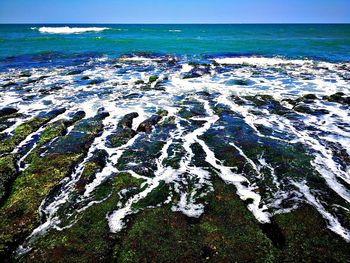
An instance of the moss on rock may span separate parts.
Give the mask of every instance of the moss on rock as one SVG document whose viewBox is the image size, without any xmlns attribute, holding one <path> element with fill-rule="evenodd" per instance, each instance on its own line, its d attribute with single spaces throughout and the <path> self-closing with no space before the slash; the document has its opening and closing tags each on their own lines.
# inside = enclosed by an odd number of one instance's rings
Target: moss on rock
<svg viewBox="0 0 350 263">
<path fill-rule="evenodd" d="M 102 122 L 104 116 L 99 115 L 93 118 L 80 121 L 69 135 L 63 137 L 54 143 L 44 156 L 36 156 L 32 161 L 28 168 L 17 178 L 13 186 L 12 192 L 1 209 L 0 224 L 0 255 L 7 254 L 37 226 L 40 221 L 40 217 L 38 211 L 40 204 L 54 186 L 58 184 L 62 179 L 70 174 L 75 166 L 83 159 L 95 137 L 101 132 L 103 127 Z"/>
</svg>

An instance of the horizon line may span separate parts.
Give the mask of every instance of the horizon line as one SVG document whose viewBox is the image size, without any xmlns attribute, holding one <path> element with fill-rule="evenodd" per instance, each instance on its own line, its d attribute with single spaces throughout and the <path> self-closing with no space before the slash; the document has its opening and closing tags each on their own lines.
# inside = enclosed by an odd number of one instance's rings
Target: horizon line
<svg viewBox="0 0 350 263">
<path fill-rule="evenodd" d="M 93 24 L 110 25 L 274 25 L 278 24 L 283 25 L 287 25 L 310 24 L 318 24 L 322 25 L 335 24 L 350 24 L 350 20 L 349 22 L 213 22 L 200 22 L 178 23 L 171 23 L 149 22 L 137 22 L 125 23 L 119 22 L 121 23 L 115 22 L 46 22 L 48 23 L 42 22 L 14 22 L 10 23 L 6 22 L 0 22 L 0 25 L 27 25 L 25 24 L 38 25 L 89 25 Z"/>
</svg>

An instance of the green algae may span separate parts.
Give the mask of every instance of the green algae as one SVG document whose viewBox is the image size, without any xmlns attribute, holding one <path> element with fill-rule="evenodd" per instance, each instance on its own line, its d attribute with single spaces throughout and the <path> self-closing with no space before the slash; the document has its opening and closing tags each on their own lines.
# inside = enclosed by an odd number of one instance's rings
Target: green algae
<svg viewBox="0 0 350 263">
<path fill-rule="evenodd" d="M 92 155 L 92 156 L 85 165 L 82 173 L 80 178 L 76 184 L 76 190 L 80 193 L 81 193 L 85 190 L 85 186 L 89 183 L 91 183 L 94 179 L 96 174 L 101 171 L 105 166 L 107 161 L 108 153 L 104 150 L 96 150 Z"/>
<path fill-rule="evenodd" d="M 292 212 L 287 214 L 280 214 L 275 216 L 276 221 L 280 227 L 286 239 L 286 246 L 282 249 L 277 257 L 278 261 L 289 262 L 350 262 L 350 254 L 349 245 L 343 240 L 327 229 L 324 221 L 314 208 L 308 205 L 304 205 Z"/>
<path fill-rule="evenodd" d="M 114 262 L 142 262 L 143 260 L 157 262 L 203 262 L 207 261 L 212 262 L 247 262 L 251 260 L 259 262 L 270 262 L 274 256 L 273 254 L 274 250 L 270 242 L 260 230 L 254 219 L 235 195 L 232 186 L 228 186 L 216 180 L 216 192 L 208 196 L 209 205 L 204 215 L 199 220 L 192 220 L 181 214 L 172 212 L 169 206 L 147 210 L 135 216 L 131 225 L 124 235 L 121 244 L 116 244 L 114 251 Z"/>
<path fill-rule="evenodd" d="M 157 76 L 150 76 L 149 79 L 149 83 L 152 83 L 158 80 L 159 77 Z"/>
<path fill-rule="evenodd" d="M 9 192 L 8 187 L 11 183 L 16 177 L 17 175 L 17 171 L 15 163 L 15 156 L 11 154 L 12 155 L 5 155 L 1 157 L 0 158 L 0 203 L 1 205 Z"/>
<path fill-rule="evenodd" d="M 135 187 L 139 187 L 142 181 L 134 178 L 127 173 L 118 173 L 105 184 L 110 186 L 111 194 L 103 203 L 96 204 L 85 210 L 78 220 L 72 227 L 59 231 L 53 229 L 36 241 L 31 252 L 24 257 L 19 261 L 26 262 L 47 262 L 47 259 L 51 259 L 54 262 L 105 262 L 111 260 L 112 250 L 115 242 L 120 242 L 120 237 L 109 232 L 108 221 L 107 223 L 106 214 L 113 210 L 118 202 L 119 198 L 119 191 L 126 188 Z"/>
<path fill-rule="evenodd" d="M 62 179 L 70 174 L 75 166 L 82 160 L 93 140 L 103 128 L 102 123 L 102 117 L 98 116 L 97 117 L 80 121 L 69 135 L 63 137 L 55 142 L 44 156 L 35 156 L 32 160 L 29 166 L 15 181 L 10 195 L 1 209 L 0 224 L 0 254 L 5 254 L 9 252 L 18 241 L 29 235 L 32 230 L 36 227 L 40 220 L 38 210 L 41 202 L 48 194 Z"/>
<path fill-rule="evenodd" d="M 62 110 L 57 110 L 50 112 L 46 114 L 39 114 L 39 115 L 20 125 L 16 128 L 15 129 L 12 136 L 1 141 L 0 144 L 0 154 L 5 153 L 7 153 L 13 151 L 18 144 L 22 141 L 26 139 L 26 137 L 37 130 L 52 119 L 65 111 L 64 109 L 60 109 Z"/>
</svg>

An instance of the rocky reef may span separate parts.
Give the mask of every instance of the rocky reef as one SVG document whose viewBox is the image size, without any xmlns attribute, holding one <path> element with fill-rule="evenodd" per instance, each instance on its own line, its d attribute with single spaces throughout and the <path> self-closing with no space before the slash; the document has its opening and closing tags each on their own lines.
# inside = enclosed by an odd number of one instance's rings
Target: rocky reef
<svg viewBox="0 0 350 263">
<path fill-rule="evenodd" d="M 326 69 L 324 64 L 306 61 L 302 69 L 294 62 L 264 64 L 230 63 L 213 60 L 187 63 L 176 57 L 138 54 L 102 62 L 91 62 L 67 69 L 36 69 L 34 77 L 26 71 L 2 71 L 0 121 L 0 258 L 5 262 L 350 262 L 350 175 L 349 81 L 343 78 L 347 67 L 342 64 L 329 64 Z M 330 84 L 329 79 L 336 79 L 335 89 L 325 92 L 312 82 Z M 10 103 L 5 99 L 11 96 L 19 96 Z"/>
</svg>

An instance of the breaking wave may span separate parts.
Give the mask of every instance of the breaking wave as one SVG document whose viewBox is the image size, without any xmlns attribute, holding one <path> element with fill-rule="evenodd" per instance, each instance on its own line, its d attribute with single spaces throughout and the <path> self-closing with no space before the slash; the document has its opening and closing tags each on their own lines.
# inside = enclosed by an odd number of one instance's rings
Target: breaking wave
<svg viewBox="0 0 350 263">
<path fill-rule="evenodd" d="M 87 28 L 71 27 L 66 26 L 64 27 L 40 27 L 39 29 L 37 28 L 32 28 L 32 30 L 37 30 L 42 33 L 61 34 L 77 34 L 91 32 L 99 32 L 104 31 L 109 29 L 111 28 L 101 27 L 85 27 Z"/>
</svg>

